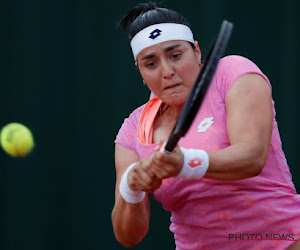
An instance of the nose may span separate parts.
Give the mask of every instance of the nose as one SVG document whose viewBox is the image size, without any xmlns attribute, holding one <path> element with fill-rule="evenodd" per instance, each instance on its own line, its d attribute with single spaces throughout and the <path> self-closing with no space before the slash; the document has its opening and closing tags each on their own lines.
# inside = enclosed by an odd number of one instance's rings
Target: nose
<svg viewBox="0 0 300 250">
<path fill-rule="evenodd" d="M 164 60 L 162 60 L 161 63 L 161 72 L 163 79 L 170 79 L 174 76 L 175 72 L 175 71 L 172 65 L 168 61 Z"/>
</svg>

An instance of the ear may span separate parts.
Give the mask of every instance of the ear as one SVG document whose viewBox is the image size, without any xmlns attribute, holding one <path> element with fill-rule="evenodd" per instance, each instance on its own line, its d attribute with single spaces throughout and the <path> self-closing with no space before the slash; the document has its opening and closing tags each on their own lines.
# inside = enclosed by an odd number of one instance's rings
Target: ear
<svg viewBox="0 0 300 250">
<path fill-rule="evenodd" d="M 195 52 L 197 57 L 199 61 L 200 64 L 201 62 L 201 51 L 199 46 L 198 41 L 194 41 L 195 48 Z"/>
</svg>

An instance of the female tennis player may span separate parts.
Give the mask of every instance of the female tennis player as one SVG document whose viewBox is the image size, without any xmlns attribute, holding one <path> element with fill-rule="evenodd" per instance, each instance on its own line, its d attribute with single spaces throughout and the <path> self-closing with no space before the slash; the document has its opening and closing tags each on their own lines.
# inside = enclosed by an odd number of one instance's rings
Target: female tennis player
<svg viewBox="0 0 300 250">
<path fill-rule="evenodd" d="M 149 194 L 152 193 L 154 198 L 163 205 L 165 210 L 172 212 L 170 230 L 174 233 L 176 249 L 300 249 L 300 197 L 295 190 L 285 156 L 282 150 L 271 93 L 271 86 L 269 80 L 253 62 L 241 56 L 228 56 L 221 59 L 211 84 L 197 115 L 186 136 L 181 139 L 172 153 L 166 154 L 160 151 L 172 130 L 202 66 L 200 49 L 186 20 L 177 12 L 161 7 L 154 3 L 140 4 L 129 10 L 120 23 L 124 29 L 129 26 L 128 33 L 135 63 L 145 83 L 155 96 L 146 103 L 132 112 L 122 125 L 115 141 L 116 186 L 115 193 L 115 203 L 112 213 L 112 221 L 116 239 L 126 247 L 132 247 L 139 243 L 148 232 L 150 215 Z"/>
</svg>

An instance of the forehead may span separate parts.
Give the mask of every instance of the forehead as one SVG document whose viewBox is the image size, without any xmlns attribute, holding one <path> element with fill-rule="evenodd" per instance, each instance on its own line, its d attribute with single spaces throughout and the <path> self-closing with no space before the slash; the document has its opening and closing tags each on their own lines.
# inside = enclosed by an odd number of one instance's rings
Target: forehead
<svg viewBox="0 0 300 250">
<path fill-rule="evenodd" d="M 169 50 L 177 48 L 187 48 L 185 47 L 189 46 L 189 42 L 181 40 L 171 40 L 173 41 L 168 41 L 157 44 L 144 49 L 139 53 L 137 57 L 138 59 L 148 55 L 149 54 L 156 54 L 169 51 Z M 180 46 L 177 46 L 178 45 Z"/>
</svg>

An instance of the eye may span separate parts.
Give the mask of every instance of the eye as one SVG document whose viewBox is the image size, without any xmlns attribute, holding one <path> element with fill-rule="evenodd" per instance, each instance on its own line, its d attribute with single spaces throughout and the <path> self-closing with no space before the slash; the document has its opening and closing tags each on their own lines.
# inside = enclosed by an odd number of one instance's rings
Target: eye
<svg viewBox="0 0 300 250">
<path fill-rule="evenodd" d="M 181 57 L 181 53 L 175 53 L 171 55 L 172 59 L 179 59 Z"/>
<path fill-rule="evenodd" d="M 153 62 L 149 62 L 145 65 L 149 68 L 153 68 L 156 64 L 156 63 L 152 61 Z"/>
</svg>

